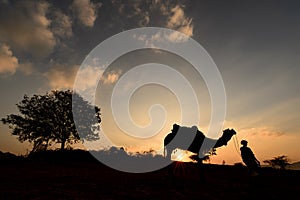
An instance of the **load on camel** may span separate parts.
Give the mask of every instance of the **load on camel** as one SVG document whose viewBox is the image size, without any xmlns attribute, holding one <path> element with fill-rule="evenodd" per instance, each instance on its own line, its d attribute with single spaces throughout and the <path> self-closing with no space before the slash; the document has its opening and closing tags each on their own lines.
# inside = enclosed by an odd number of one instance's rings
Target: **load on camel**
<svg viewBox="0 0 300 200">
<path fill-rule="evenodd" d="M 164 139 L 164 156 L 171 160 L 171 155 L 173 150 L 177 149 L 186 150 L 196 154 L 190 157 L 190 158 L 196 161 L 200 164 L 205 160 L 210 152 L 214 152 L 217 148 L 225 145 L 226 146 L 228 142 L 236 133 L 234 129 L 227 129 L 223 130 L 223 134 L 219 139 L 215 139 L 207 138 L 196 126 L 188 127 L 181 126 L 177 124 L 173 124 L 173 128 L 171 132 Z"/>
</svg>

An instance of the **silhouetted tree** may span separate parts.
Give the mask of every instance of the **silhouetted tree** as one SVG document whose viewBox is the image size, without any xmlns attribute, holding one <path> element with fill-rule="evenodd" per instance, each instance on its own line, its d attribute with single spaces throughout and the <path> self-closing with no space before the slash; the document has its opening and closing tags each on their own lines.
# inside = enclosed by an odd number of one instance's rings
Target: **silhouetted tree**
<svg viewBox="0 0 300 200">
<path fill-rule="evenodd" d="M 90 141 L 99 139 L 98 133 L 100 126 L 101 119 L 100 116 L 100 108 L 92 105 L 86 101 L 79 95 L 69 90 L 65 91 L 60 91 L 57 90 L 46 93 L 45 95 L 33 95 L 31 98 L 25 95 L 22 101 L 16 104 L 20 113 L 21 114 L 11 114 L 1 120 L 4 124 L 8 124 L 10 129 L 12 129 L 12 135 L 15 135 L 20 142 L 28 141 L 33 144 L 33 151 L 44 150 L 53 143 L 60 143 L 62 151 L 64 149 L 66 144 L 72 144 L 84 139 Z M 75 125 L 72 111 L 76 111 L 76 122 L 81 125 L 75 128 Z"/>
<path fill-rule="evenodd" d="M 268 163 L 272 168 L 278 168 L 284 170 L 286 169 L 287 165 L 290 165 L 288 157 L 284 155 L 280 156 L 278 156 L 273 158 L 273 159 L 263 161 L 264 163 Z"/>
</svg>

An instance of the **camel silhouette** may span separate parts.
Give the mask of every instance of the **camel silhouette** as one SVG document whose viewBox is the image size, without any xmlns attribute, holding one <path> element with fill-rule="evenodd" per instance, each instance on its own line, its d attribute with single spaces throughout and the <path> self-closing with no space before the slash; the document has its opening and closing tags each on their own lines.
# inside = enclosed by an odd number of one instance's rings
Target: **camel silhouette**
<svg viewBox="0 0 300 200">
<path fill-rule="evenodd" d="M 177 124 L 173 124 L 173 128 L 171 132 L 164 138 L 164 156 L 171 159 L 172 152 L 176 149 L 187 150 L 196 154 L 190 158 L 199 162 L 203 160 L 211 150 L 215 150 L 217 148 L 225 145 L 226 146 L 228 142 L 236 133 L 234 129 L 229 129 L 223 130 L 223 134 L 219 139 L 215 140 L 216 139 L 207 138 L 196 126 L 188 127 L 181 126 Z M 167 157 L 165 154 L 167 152 Z"/>
<path fill-rule="evenodd" d="M 188 127 L 180 126 L 177 124 L 173 124 L 173 128 L 171 132 L 164 138 L 164 156 L 171 160 L 171 155 L 173 150 L 177 149 L 186 150 L 194 153 L 195 154 L 189 157 L 193 160 L 197 161 L 199 172 L 199 176 L 200 180 L 205 182 L 203 162 L 208 156 L 209 152 L 215 152 L 216 148 L 220 147 L 224 145 L 226 146 L 228 142 L 236 133 L 234 129 L 229 129 L 223 130 L 223 134 L 219 139 L 215 140 L 216 139 L 207 138 L 196 126 Z M 170 165 L 168 167 L 168 177 L 174 178 L 174 166 Z M 166 152 L 167 156 L 165 154 Z"/>
</svg>

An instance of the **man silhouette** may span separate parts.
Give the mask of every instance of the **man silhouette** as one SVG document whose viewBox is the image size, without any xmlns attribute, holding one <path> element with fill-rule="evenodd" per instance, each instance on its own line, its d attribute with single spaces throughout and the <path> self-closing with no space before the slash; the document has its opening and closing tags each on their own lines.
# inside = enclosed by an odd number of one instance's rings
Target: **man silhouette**
<svg viewBox="0 0 300 200">
<path fill-rule="evenodd" d="M 248 142 L 246 140 L 242 140 L 241 143 L 243 146 L 240 148 L 241 154 L 242 159 L 244 163 L 245 163 L 249 170 L 249 174 L 253 176 L 258 175 L 258 173 L 257 172 L 260 166 L 260 162 L 258 160 L 255 156 L 251 149 L 247 146 Z"/>
</svg>

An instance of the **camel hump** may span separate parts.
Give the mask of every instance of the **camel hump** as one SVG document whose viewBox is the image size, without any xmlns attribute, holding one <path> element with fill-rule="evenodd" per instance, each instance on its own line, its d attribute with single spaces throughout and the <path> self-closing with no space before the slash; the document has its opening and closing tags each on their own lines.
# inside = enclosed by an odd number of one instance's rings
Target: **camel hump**
<svg viewBox="0 0 300 200">
<path fill-rule="evenodd" d="M 172 142 L 175 146 L 175 144 L 177 145 L 179 144 L 185 147 L 186 148 L 188 148 L 189 144 L 191 144 L 195 139 L 196 137 L 197 141 L 198 141 L 205 138 L 205 136 L 202 132 L 198 130 L 197 126 L 188 127 L 186 126 L 181 126 L 177 124 L 173 124 L 173 128 L 171 132 L 164 138 L 164 147 Z M 175 137 L 176 137 L 176 141 L 172 141 Z M 187 143 L 186 144 L 186 145 L 183 144 Z"/>
</svg>

